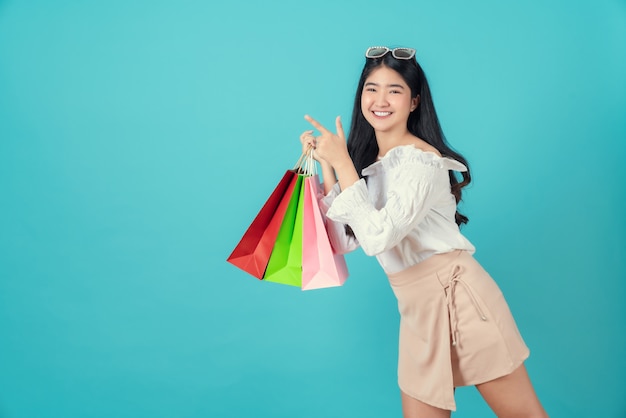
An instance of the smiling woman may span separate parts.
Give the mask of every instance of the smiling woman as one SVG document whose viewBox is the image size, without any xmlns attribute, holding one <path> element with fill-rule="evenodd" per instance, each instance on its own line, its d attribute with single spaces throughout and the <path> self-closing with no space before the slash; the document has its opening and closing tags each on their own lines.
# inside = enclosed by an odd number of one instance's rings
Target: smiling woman
<svg viewBox="0 0 626 418">
<path fill-rule="evenodd" d="M 347 141 L 339 117 L 336 122 L 337 133 L 332 132 L 310 117 L 305 118 L 322 134 L 315 139 L 312 131 L 305 131 L 300 137 L 304 148 L 313 147 L 323 170 L 325 195 L 320 204 L 328 218 L 327 228 L 336 252 L 345 253 L 362 247 L 366 254 L 376 257 L 386 274 L 398 302 L 400 321 L 398 378 L 404 417 L 450 417 L 450 410 L 455 410 L 454 387 L 475 385 L 498 417 L 524 416 L 543 417 L 547 416 L 535 393 L 523 364 L 529 352 L 498 286 L 473 257 L 475 247 L 460 233 L 459 226 L 469 220 L 457 211 L 462 189 L 471 179 L 466 159 L 449 147 L 442 132 L 424 72 L 414 57 L 414 49 L 373 47 L 366 51 L 366 61 L 355 97 L 350 136 Z"/>
<path fill-rule="evenodd" d="M 626 189 L 621 171 L 626 159 L 626 4 L 623 0 L 437 1 L 335 1 L 208 1 L 204 0 L 0 1 L 0 417 L 301 418 L 340 417 L 381 418 L 402 416 L 396 380 L 398 320 L 397 301 L 376 259 L 357 249 L 346 256 L 352 275 L 345 287 L 305 293 L 288 286 L 261 285 L 224 261 L 286 169 L 300 154 L 295 137 L 311 126 L 300 115 L 308 112 L 338 135 L 333 116 L 341 113 L 349 149 L 359 179 L 365 167 L 369 195 L 380 171 L 410 176 L 390 166 L 393 149 L 382 156 L 374 132 L 354 98 L 367 46 L 400 42 L 416 47 L 419 63 L 424 65 L 447 140 L 470 162 L 469 172 L 453 172 L 460 184 L 472 173 L 457 211 L 471 219 L 460 231 L 478 250 L 474 256 L 498 282 L 532 356 L 525 363 L 544 407 L 556 418 L 626 417 L 626 357 L 621 355 L 626 344 L 626 257 Z M 456 418 L 494 417 L 479 393 L 472 386 L 455 390 Z M 460 302 L 467 290 L 456 280 L 454 288 L 459 348 L 469 343 Z M 429 228 L 454 229 L 454 200 L 437 216 L 427 216 Z M 413 120 L 409 129 L 426 142 L 439 136 L 431 118 Z M 425 152 L 432 165 L 463 161 L 437 146 L 444 160 Z M 384 243 L 360 238 L 364 251 L 378 252 Z M 428 94 L 420 90 L 417 110 L 427 115 Z M 421 249 L 437 246 L 443 234 L 432 241 L 420 235 Z M 489 324 L 494 320 L 475 291 L 478 303 Z M 376 51 L 401 60 L 403 51 Z M 349 127 L 353 105 L 360 123 Z M 469 320 L 480 318 L 470 300 Z M 413 251 L 386 258 L 390 265 Z M 403 226 L 381 230 L 393 237 Z"/>
<path fill-rule="evenodd" d="M 382 66 L 372 72 L 365 83 L 361 99 L 361 110 L 366 120 L 374 129 L 377 133 L 377 138 L 379 146 L 379 156 L 384 155 L 393 145 L 395 138 L 402 137 L 406 143 L 414 142 L 418 138 L 406 135 L 407 131 L 406 124 L 410 114 L 416 109 L 419 103 L 419 95 L 413 97 L 410 89 L 399 73 L 387 67 Z M 428 144 L 424 141 L 420 141 L 422 146 Z"/>
</svg>

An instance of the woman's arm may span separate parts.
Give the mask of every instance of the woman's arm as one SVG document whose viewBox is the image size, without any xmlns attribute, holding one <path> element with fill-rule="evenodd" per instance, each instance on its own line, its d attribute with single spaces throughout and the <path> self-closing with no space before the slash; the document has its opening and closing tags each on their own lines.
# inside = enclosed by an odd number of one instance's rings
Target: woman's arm
<svg viewBox="0 0 626 418">
<path fill-rule="evenodd" d="M 340 188 L 337 179 L 335 170 L 332 164 L 317 153 L 313 152 L 313 156 L 320 164 L 322 170 L 323 184 L 323 194 L 317 196 L 320 208 L 324 216 L 326 229 L 332 246 L 334 251 L 339 254 L 344 254 L 352 251 L 359 247 L 359 243 L 354 236 L 347 234 L 345 224 L 340 222 L 336 222 L 326 217 L 326 213 L 333 201 L 340 193 Z M 307 152 L 312 148 L 317 150 L 317 146 L 321 141 L 313 136 L 313 130 L 303 132 L 300 137 L 303 153 Z M 347 148 L 344 141 L 345 153 L 343 158 L 347 157 L 355 172 L 354 168 L 347 152 Z M 311 118 L 306 117 L 308 121 Z M 340 122 L 338 118 L 339 127 Z M 341 153 L 341 146 L 339 148 Z"/>
<path fill-rule="evenodd" d="M 377 255 L 394 247 L 417 225 L 436 204 L 446 198 L 453 199 L 450 190 L 448 171 L 450 163 L 439 157 L 435 158 L 411 147 L 402 147 L 394 150 L 382 160 L 382 167 L 377 168 L 384 170 L 386 179 L 385 201 L 383 207 L 376 208 L 369 199 L 369 191 L 363 179 L 341 192 L 336 198 L 327 212 L 327 217 L 337 222 L 348 224 L 351 228 L 366 254 Z"/>
<path fill-rule="evenodd" d="M 324 188 L 324 195 L 328 195 L 331 191 L 337 182 L 335 172 L 331 165 L 327 162 L 321 159 L 320 163 L 322 171 L 323 184 Z"/>
<path fill-rule="evenodd" d="M 341 222 L 337 222 L 327 217 L 326 214 L 333 202 L 340 193 L 340 189 L 338 184 L 335 185 L 325 196 L 319 195 L 318 200 L 320 209 L 324 217 L 325 226 L 332 246 L 335 252 L 339 254 L 344 254 L 353 251 L 359 247 L 359 243 L 354 235 L 348 234 L 346 230 L 346 224 Z"/>
</svg>

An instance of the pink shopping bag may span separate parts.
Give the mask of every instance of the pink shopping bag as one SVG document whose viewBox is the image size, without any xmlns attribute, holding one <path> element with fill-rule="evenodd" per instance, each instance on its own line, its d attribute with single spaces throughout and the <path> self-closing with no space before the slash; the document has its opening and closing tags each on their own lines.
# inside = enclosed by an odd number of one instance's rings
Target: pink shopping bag
<svg viewBox="0 0 626 418">
<path fill-rule="evenodd" d="M 320 187 L 318 175 L 314 175 L 304 178 L 304 207 L 302 265 L 302 290 L 309 290 L 343 285 L 348 275 L 348 271 L 344 256 L 334 253 L 325 227 L 323 216 L 319 207 L 317 198 Z"/>
</svg>

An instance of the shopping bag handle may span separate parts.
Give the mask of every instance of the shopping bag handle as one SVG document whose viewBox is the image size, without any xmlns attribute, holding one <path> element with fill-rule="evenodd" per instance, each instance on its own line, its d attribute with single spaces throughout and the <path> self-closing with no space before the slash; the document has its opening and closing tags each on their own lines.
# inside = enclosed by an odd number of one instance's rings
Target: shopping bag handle
<svg viewBox="0 0 626 418">
<path fill-rule="evenodd" d="M 314 158 L 313 157 L 313 147 L 309 146 L 306 151 L 302 153 L 300 157 L 296 163 L 293 169 L 296 173 L 306 176 L 310 176 L 317 175 L 317 166 Z"/>
</svg>

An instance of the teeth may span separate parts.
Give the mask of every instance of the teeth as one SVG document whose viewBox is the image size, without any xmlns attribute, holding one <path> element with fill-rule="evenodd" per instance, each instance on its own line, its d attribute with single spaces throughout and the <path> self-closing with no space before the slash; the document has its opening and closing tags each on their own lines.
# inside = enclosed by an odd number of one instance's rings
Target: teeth
<svg viewBox="0 0 626 418">
<path fill-rule="evenodd" d="M 382 117 L 387 116 L 391 114 L 391 112 L 378 112 L 374 111 L 373 113 L 377 116 Z"/>
</svg>

